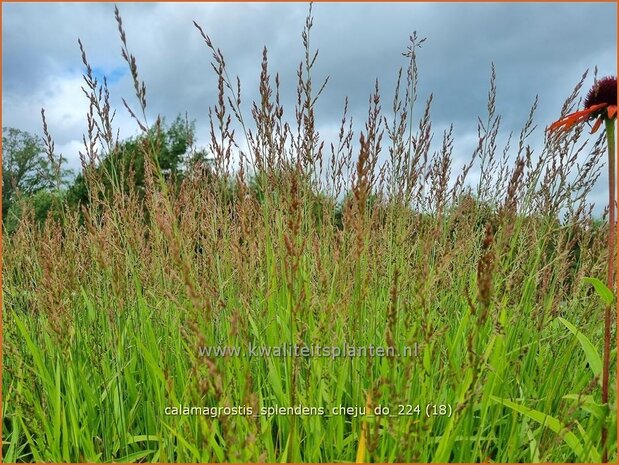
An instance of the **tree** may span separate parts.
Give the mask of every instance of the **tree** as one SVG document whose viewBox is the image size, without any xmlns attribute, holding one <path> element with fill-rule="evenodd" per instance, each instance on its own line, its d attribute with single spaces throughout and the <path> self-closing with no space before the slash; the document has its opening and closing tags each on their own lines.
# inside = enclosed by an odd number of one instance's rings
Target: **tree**
<svg viewBox="0 0 619 465">
<path fill-rule="evenodd" d="M 114 151 L 105 155 L 96 170 L 96 174 L 109 194 L 116 186 L 127 190 L 130 186 L 140 191 L 144 188 L 144 144 L 146 143 L 148 150 L 155 148 L 154 154 L 162 173 L 166 177 L 171 176 L 178 179 L 182 175 L 183 167 L 188 151 L 194 140 L 194 125 L 179 116 L 167 129 L 163 121 L 159 130 L 154 127 L 147 133 L 120 142 Z M 67 199 L 70 205 L 83 204 L 88 203 L 88 189 L 83 174 L 79 174 L 70 188 L 67 195 Z"/>
<path fill-rule="evenodd" d="M 2 217 L 4 221 L 9 210 L 19 194 L 30 196 L 44 189 L 48 189 L 54 187 L 54 178 L 50 163 L 43 151 L 43 146 L 40 138 L 25 131 L 13 128 L 3 128 L 2 143 Z"/>
<path fill-rule="evenodd" d="M 39 190 L 39 191 L 27 197 L 22 197 L 17 201 L 12 203 L 9 208 L 4 222 L 5 231 L 9 234 L 15 233 L 25 213 L 32 212 L 32 216 L 36 223 L 41 224 L 49 217 L 57 221 L 61 219 L 62 215 L 62 207 L 64 200 L 64 191 L 52 190 Z"/>
</svg>

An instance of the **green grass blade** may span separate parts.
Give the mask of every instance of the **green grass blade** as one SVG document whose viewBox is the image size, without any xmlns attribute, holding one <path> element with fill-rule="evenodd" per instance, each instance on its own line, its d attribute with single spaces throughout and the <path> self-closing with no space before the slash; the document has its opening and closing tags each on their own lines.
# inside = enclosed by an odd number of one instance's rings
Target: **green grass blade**
<svg viewBox="0 0 619 465">
<path fill-rule="evenodd" d="M 602 360 L 591 342 L 584 334 L 568 321 L 558 316 L 558 319 L 571 333 L 575 335 L 578 340 L 585 355 L 590 368 L 594 376 L 599 378 L 601 384 Z"/>
</svg>

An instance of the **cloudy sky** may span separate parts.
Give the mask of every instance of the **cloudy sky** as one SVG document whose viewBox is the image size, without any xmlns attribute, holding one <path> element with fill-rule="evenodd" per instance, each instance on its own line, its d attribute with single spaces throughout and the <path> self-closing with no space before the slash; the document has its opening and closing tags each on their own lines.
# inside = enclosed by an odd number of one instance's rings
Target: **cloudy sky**
<svg viewBox="0 0 619 465">
<path fill-rule="evenodd" d="M 351 113 L 359 130 L 367 112 L 368 98 L 378 77 L 385 107 L 389 106 L 398 69 L 407 63 L 402 54 L 413 31 L 428 39 L 418 53 L 421 101 L 434 94 L 432 116 L 438 142 L 442 129 L 454 123 L 455 155 L 461 161 L 468 159 L 476 141 L 476 116 L 484 116 L 492 62 L 496 67 L 498 92 L 497 109 L 503 116 L 504 136 L 512 130 L 517 134 L 526 119 L 535 96 L 540 95 L 537 117 L 538 133 L 558 116 L 562 104 L 586 69 L 592 70 L 585 87 L 591 86 L 593 67 L 598 66 L 600 76 L 617 73 L 616 3 L 318 3 L 314 5 L 314 26 L 310 43 L 321 51 L 315 69 L 315 81 L 330 75 L 330 82 L 317 106 L 318 130 L 329 139 L 337 130 L 345 96 L 349 96 Z M 302 3 L 119 3 L 130 51 L 137 57 L 138 70 L 147 87 L 148 115 L 152 122 L 158 113 L 170 120 L 181 112 L 196 120 L 198 145 L 207 145 L 208 108 L 216 101 L 216 78 L 210 67 L 211 55 L 191 21 L 200 24 L 226 58 L 229 73 L 241 77 L 246 116 L 250 117 L 250 103 L 257 95 L 262 47 L 268 47 L 271 73 L 280 72 L 284 109 L 293 116 L 297 67 L 304 54 L 300 36 L 309 5 Z M 137 107 L 130 77 L 121 55 L 113 3 L 3 3 L 3 34 L 2 125 L 41 134 L 40 110 L 44 106 L 56 147 L 76 170 L 79 166 L 78 157 L 88 104 L 80 89 L 83 69 L 77 39 L 81 38 L 96 75 L 107 75 L 122 139 L 139 133 L 122 105 L 121 96 Z M 605 175 L 599 193 L 604 200 Z"/>
</svg>

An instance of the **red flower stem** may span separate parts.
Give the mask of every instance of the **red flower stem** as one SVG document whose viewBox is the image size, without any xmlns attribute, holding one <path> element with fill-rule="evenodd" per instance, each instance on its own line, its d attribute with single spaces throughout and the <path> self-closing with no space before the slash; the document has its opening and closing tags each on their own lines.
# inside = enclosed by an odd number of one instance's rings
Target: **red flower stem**
<svg viewBox="0 0 619 465">
<path fill-rule="evenodd" d="M 608 263 L 607 286 L 612 292 L 614 288 L 614 269 L 615 247 L 615 148 L 615 136 L 614 119 L 605 118 L 608 153 L 609 181 L 609 220 L 608 243 Z M 607 305 L 605 310 L 604 331 L 604 352 L 602 388 L 602 403 L 608 405 L 610 366 L 611 313 L 611 309 L 612 305 Z M 602 463 L 608 462 L 608 457 L 607 438 L 608 434 L 606 422 L 604 422 L 602 429 Z"/>
</svg>

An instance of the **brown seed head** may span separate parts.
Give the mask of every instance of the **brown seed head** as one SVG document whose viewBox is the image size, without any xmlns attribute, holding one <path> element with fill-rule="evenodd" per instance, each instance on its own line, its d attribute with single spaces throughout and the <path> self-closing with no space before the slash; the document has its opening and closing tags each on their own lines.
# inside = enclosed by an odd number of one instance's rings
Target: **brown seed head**
<svg viewBox="0 0 619 465">
<path fill-rule="evenodd" d="M 610 105 L 617 105 L 617 81 L 616 77 L 608 76 L 597 81 L 588 93 L 584 103 L 585 109 L 595 105 L 604 103 Z"/>
</svg>

